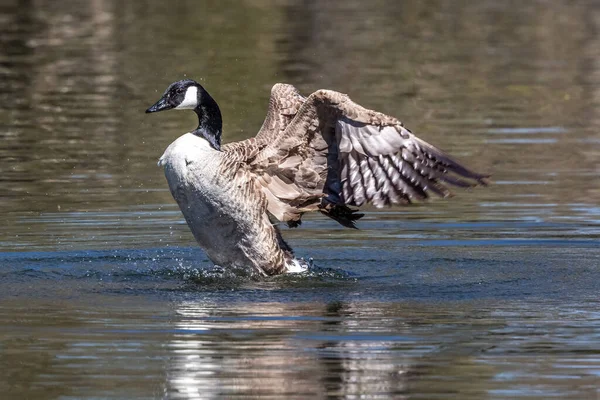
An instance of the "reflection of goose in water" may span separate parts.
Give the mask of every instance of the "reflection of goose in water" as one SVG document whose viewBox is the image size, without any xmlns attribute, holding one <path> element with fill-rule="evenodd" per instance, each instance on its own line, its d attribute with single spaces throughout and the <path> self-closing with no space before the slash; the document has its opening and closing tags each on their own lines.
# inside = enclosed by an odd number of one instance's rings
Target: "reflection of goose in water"
<svg viewBox="0 0 600 400">
<path fill-rule="evenodd" d="M 193 109 L 199 117 L 199 128 L 180 137 L 168 147 L 158 163 L 164 167 L 170 189 L 197 241 L 214 263 L 226 267 L 252 267 L 261 274 L 272 275 L 302 268 L 270 217 L 293 226 L 299 225 L 304 212 L 319 211 L 347 227 L 354 227 L 354 222 L 362 216 L 350 208 L 370 203 L 378 207 L 426 199 L 432 194 L 444 197 L 450 194 L 445 184 L 467 187 L 484 183 L 485 176 L 471 171 L 454 161 L 440 150 L 416 137 L 395 118 L 361 107 L 339 91 L 319 90 L 305 98 L 291 85 L 277 84 L 273 87 L 266 119 L 256 137 L 221 146 L 222 119 L 218 105 L 202 86 L 190 79 L 172 83 L 159 101 L 148 109 L 148 113 L 171 109 Z"/>
<path fill-rule="evenodd" d="M 398 339 L 398 335 L 389 333 L 405 329 L 404 322 L 397 318 L 387 318 L 380 308 L 361 303 L 357 305 L 336 303 L 333 307 L 347 307 L 342 315 L 320 303 L 240 302 L 223 304 L 204 301 L 184 301 L 177 305 L 177 318 L 173 321 L 178 334 L 164 346 L 168 349 L 167 382 L 167 397 L 195 399 L 250 397 L 266 397 L 276 399 L 299 398 L 323 398 L 332 397 L 353 398 L 375 393 L 382 397 L 404 398 L 399 394 L 406 393 L 412 368 L 420 357 L 427 355 L 431 349 L 423 349 L 420 343 Z M 378 332 L 374 332 L 364 325 L 372 317 Z M 407 351 L 412 344 L 417 348 Z"/>
</svg>

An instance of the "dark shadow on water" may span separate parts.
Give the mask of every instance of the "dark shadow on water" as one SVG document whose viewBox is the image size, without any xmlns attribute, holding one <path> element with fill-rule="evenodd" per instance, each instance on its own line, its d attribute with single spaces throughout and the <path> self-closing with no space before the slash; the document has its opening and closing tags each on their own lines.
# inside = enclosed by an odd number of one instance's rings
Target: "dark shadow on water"
<svg viewBox="0 0 600 400">
<path fill-rule="evenodd" d="M 357 281 L 357 275 L 344 269 L 313 266 L 307 272 L 264 277 L 248 269 L 242 268 L 237 269 L 223 268 L 212 264 L 201 250 L 196 248 L 153 248 L 145 249 L 98 251 L 0 253 L 0 277 L 8 288 L 0 296 L 23 296 L 27 293 L 35 297 L 48 296 L 55 289 L 66 291 L 70 297 L 84 296 L 89 292 L 119 294 L 170 293 L 174 295 L 231 291 L 242 292 L 230 297 L 242 299 L 245 291 L 301 290 L 305 289 L 326 288 L 340 289 L 345 285 Z M 260 295 L 250 295 L 249 299 L 260 300 Z"/>
</svg>

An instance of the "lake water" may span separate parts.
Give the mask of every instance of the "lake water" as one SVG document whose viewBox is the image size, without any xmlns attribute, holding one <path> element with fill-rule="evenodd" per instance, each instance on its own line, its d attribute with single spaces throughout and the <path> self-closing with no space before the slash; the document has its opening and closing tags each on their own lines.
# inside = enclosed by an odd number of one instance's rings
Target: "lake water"
<svg viewBox="0 0 600 400">
<path fill-rule="evenodd" d="M 0 203 L 4 223 L 0 228 L 0 398 L 5 399 L 77 399 L 336 398 L 401 399 L 600 398 L 600 35 L 600 7 L 595 2 L 442 1 L 232 1 L 122 2 L 114 0 L 5 0 L 0 6 Z M 316 270 L 304 276 L 282 276 L 256 281 L 214 269 L 194 241 L 155 162 L 172 140 L 196 126 L 194 113 L 143 114 L 170 82 L 185 77 L 198 79 L 222 106 L 225 142 L 254 136 L 264 117 L 270 87 L 276 82 L 290 82 L 306 93 L 321 88 L 340 90 L 365 106 L 397 116 L 420 137 L 444 149 L 474 169 L 494 175 L 491 187 L 456 192 L 453 198 L 401 208 L 369 210 L 353 232 L 319 216 L 308 216 L 301 228 L 283 232 L 299 256 L 315 258 Z"/>
</svg>

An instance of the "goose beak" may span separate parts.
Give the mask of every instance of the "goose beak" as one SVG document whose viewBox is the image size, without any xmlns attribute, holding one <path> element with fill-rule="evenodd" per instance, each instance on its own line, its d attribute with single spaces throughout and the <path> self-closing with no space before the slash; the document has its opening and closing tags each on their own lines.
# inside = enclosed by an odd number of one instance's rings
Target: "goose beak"
<svg viewBox="0 0 600 400">
<path fill-rule="evenodd" d="M 152 113 L 167 110 L 174 108 L 171 104 L 168 103 L 164 97 L 163 97 L 156 103 L 145 111 L 147 113 Z"/>
</svg>

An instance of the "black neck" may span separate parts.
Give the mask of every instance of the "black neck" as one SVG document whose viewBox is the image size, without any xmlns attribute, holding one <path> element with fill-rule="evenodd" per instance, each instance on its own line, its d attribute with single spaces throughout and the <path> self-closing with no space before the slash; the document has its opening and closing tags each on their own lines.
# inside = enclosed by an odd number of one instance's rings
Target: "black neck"
<svg viewBox="0 0 600 400">
<path fill-rule="evenodd" d="M 217 104 L 211 96 L 206 91 L 202 90 L 199 99 L 199 105 L 194 110 L 198 116 L 199 122 L 198 128 L 192 132 L 194 134 L 207 140 L 213 148 L 220 151 L 221 147 L 222 119 L 220 110 Z"/>
</svg>

